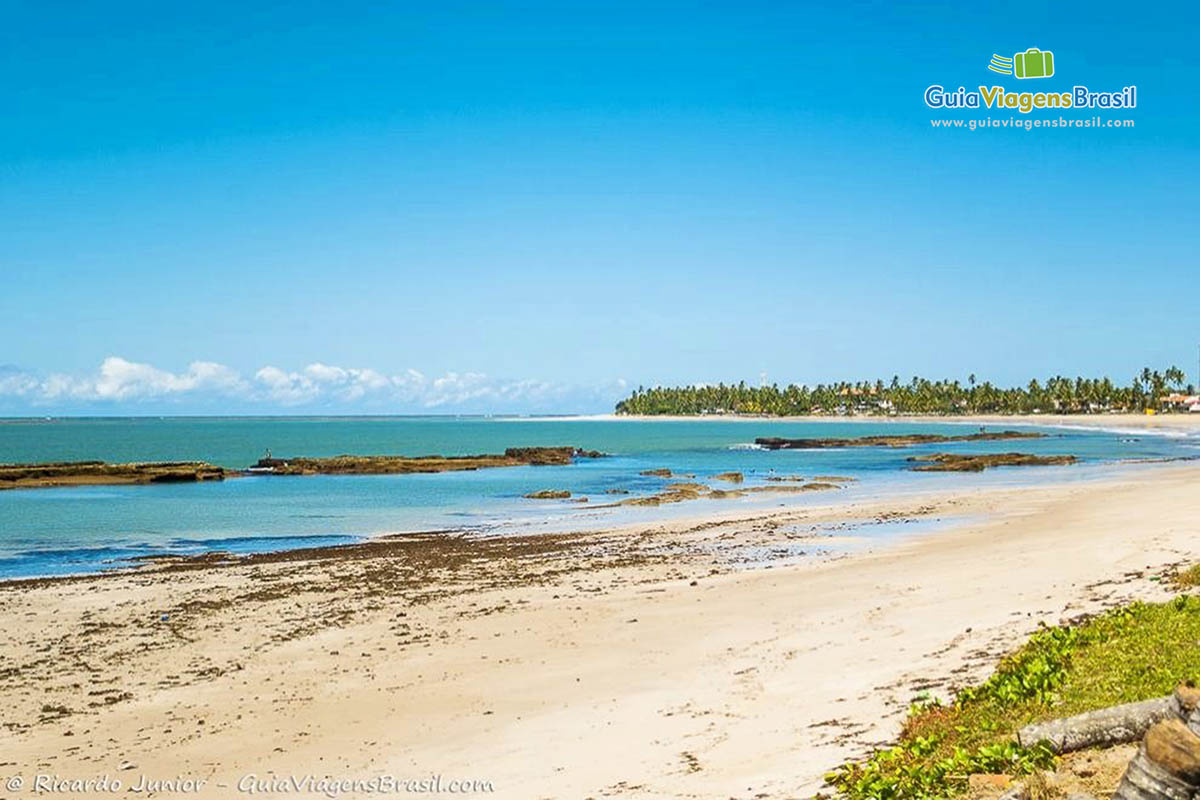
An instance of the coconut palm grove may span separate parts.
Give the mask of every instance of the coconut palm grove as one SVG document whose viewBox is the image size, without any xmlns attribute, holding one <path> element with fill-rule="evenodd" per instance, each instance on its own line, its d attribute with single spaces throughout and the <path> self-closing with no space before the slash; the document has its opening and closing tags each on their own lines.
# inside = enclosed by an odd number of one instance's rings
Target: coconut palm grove
<svg viewBox="0 0 1200 800">
<path fill-rule="evenodd" d="M 1195 396 L 1195 385 L 1185 385 L 1186 375 L 1175 365 L 1162 372 L 1145 368 L 1126 385 L 1118 385 L 1108 377 L 1096 378 L 1054 376 L 1041 381 L 1033 379 L 1024 387 L 999 387 L 970 375 L 965 385 L 958 380 L 931 380 L 915 376 L 905 383 L 896 375 L 890 380 L 822 383 L 812 387 L 796 384 L 751 386 L 746 383 L 639 388 L 616 405 L 617 414 L 658 415 L 756 414 L 778 416 L 814 414 L 970 414 L 1097 413 L 1200 410 L 1200 399 Z"/>
</svg>

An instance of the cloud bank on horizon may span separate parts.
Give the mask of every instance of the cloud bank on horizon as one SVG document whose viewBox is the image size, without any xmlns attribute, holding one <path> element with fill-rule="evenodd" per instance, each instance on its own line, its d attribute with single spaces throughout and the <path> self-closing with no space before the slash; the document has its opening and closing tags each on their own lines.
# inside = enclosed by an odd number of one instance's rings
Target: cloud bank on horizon
<svg viewBox="0 0 1200 800">
<path fill-rule="evenodd" d="M 248 376 L 226 365 L 209 361 L 193 361 L 184 372 L 174 372 L 114 355 L 104 359 L 96 372 L 82 377 L 58 373 L 43 375 L 15 366 L 0 366 L 0 413 L 16 414 L 69 413 L 194 413 L 202 411 L 243 412 L 295 412 L 307 410 L 390 413 L 531 413 L 607 411 L 628 389 L 622 378 L 601 385 L 585 386 L 532 379 L 503 379 L 476 372 L 449 372 L 434 378 L 414 369 L 391 375 L 377 369 L 344 367 L 315 362 L 295 371 L 267 364 Z"/>
</svg>

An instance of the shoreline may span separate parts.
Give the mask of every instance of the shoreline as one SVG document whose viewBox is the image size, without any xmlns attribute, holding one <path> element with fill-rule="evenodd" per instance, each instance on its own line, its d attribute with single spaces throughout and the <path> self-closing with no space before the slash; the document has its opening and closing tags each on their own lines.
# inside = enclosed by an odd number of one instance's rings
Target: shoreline
<svg viewBox="0 0 1200 800">
<path fill-rule="evenodd" d="M 614 795 L 672 797 L 745 795 L 748 787 L 773 798 L 817 791 L 822 772 L 896 734 L 909 699 L 984 676 L 1001 654 L 1035 626 L 1166 591 L 1150 578 L 1195 556 L 1189 524 L 1200 507 L 1193 490 L 1200 466 L 1175 464 L 1080 484 L 951 492 L 780 510 L 721 520 L 712 514 L 590 533 L 489 537 L 410 535 L 373 544 L 281 553 L 228 564 L 167 565 L 129 572 L 0 584 L 0 607 L 13 624 L 3 633 L 10 665 L 0 682 L 12 724 L 3 735 L 11 764 L 41 764 L 61 775 L 87 776 L 132 763 L 149 778 L 191 774 L 229 785 L 210 796 L 231 796 L 239 773 L 327 771 L 342 776 L 442 773 L 493 780 L 498 797 Z M 725 555 L 794 547 L 816 550 L 862 531 L 819 527 L 851 518 L 883 522 L 913 519 L 952 521 L 934 534 L 901 535 L 853 554 L 745 567 Z M 250 733 L 264 728 L 278 731 L 269 741 Z"/>
<path fill-rule="evenodd" d="M 1131 429 L 1147 432 L 1200 432 L 1200 413 L 1181 413 L 1147 415 L 1132 413 L 1102 414 L 1017 414 L 943 415 L 939 414 L 875 415 L 801 415 L 778 416 L 735 414 L 683 415 L 661 415 L 605 414 L 553 417 L 506 418 L 506 421 L 558 420 L 563 421 L 717 421 L 750 423 L 779 422 L 819 423 L 834 424 L 840 423 L 857 424 L 869 423 L 892 424 L 954 424 L 999 426 L 1004 424 L 1055 428 L 1075 428 L 1120 431 Z"/>
<path fill-rule="evenodd" d="M 744 524 L 800 513 L 828 522 L 852 523 L 862 517 L 861 508 L 872 508 L 941 499 L 956 494 L 1019 490 L 1012 484 L 955 488 L 896 486 L 864 496 L 843 497 L 835 491 L 858 486 L 854 479 L 838 478 L 840 483 L 827 486 L 834 492 L 820 492 L 825 502 L 798 502 L 807 492 L 802 489 L 779 492 L 777 498 L 758 497 L 752 506 L 739 506 L 734 499 L 713 501 L 702 493 L 678 503 L 590 503 L 585 511 L 639 507 L 644 510 L 673 512 L 660 516 L 543 528 L 526 532 L 500 531 L 475 527 L 448 527 L 413 530 L 387 530 L 358 534 L 311 534 L 299 538 L 345 538 L 350 541 L 238 552 L 214 548 L 194 553 L 149 553 L 121 559 L 113 567 L 65 573 L 0 577 L 0 591 L 11 585 L 37 585 L 210 568 L 217 566 L 250 566 L 280 562 L 339 558 L 349 547 L 369 551 L 409 537 L 442 536 L 476 540 L 513 538 L 558 540 L 578 536 L 630 535 L 650 529 L 669 529 L 716 524 Z M 1114 462 L 1064 465 L 1089 471 L 1083 478 L 1078 472 L 1042 473 L 1039 481 L 1022 484 L 1027 489 L 1050 489 L 1138 479 L 1143 469 L 1151 474 L 1200 460 L 1200 455 L 1153 459 L 1133 459 Z M 769 498 L 778 500 L 778 506 L 763 505 Z M 280 536 L 281 540 L 296 540 L 294 536 Z M 737 490 L 723 490 L 733 498 Z M 261 537 L 267 543 L 274 537 Z"/>
</svg>

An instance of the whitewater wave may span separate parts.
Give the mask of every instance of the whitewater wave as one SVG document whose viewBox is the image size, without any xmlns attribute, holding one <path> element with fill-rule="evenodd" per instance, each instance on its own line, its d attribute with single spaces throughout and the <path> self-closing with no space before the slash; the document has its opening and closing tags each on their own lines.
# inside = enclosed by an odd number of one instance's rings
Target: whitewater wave
<svg viewBox="0 0 1200 800">
<path fill-rule="evenodd" d="M 1190 431 L 1179 429 L 1125 427 L 1121 426 L 1081 425 L 1065 423 L 1047 424 L 1037 426 L 1084 432 L 1094 432 L 1116 434 L 1135 438 L 1142 437 L 1156 437 L 1174 439 L 1200 439 L 1200 431 Z"/>
</svg>

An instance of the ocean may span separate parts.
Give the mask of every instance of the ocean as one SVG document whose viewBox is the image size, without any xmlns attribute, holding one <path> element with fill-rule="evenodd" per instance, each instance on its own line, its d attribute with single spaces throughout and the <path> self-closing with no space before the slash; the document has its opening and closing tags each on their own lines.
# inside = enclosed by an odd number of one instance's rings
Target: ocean
<svg viewBox="0 0 1200 800">
<path fill-rule="evenodd" d="M 755 437 L 840 437 L 908 433 L 965 434 L 979 428 L 948 422 L 814 421 L 452 417 L 81 418 L 0 420 L 0 463 L 98 459 L 109 461 L 203 460 L 231 468 L 246 468 L 269 450 L 277 457 L 350 454 L 459 455 L 500 452 L 514 446 L 570 445 L 611 454 L 606 459 L 582 459 L 569 466 L 518 467 L 435 474 L 368 476 L 255 476 L 210 483 L 0 490 L 0 578 L 61 575 L 124 567 L 143 556 L 223 551 L 246 553 L 351 542 L 386 533 L 438 530 L 468 531 L 482 535 L 585 529 L 695 515 L 711 510 L 818 504 L 932 490 L 1097 479 L 1134 460 L 1200 456 L 1200 437 L 1054 427 L 1044 439 L 940 444 L 907 448 L 858 448 L 768 451 L 753 446 Z M 841 475 L 857 479 L 839 491 L 692 501 L 656 507 L 602 507 L 620 499 L 659 492 L 667 481 L 638 473 L 663 468 L 703 481 L 725 471 L 743 472 L 746 486 L 762 485 L 770 475 Z M 932 452 L 1011 452 L 1076 455 L 1081 461 L 1075 466 L 996 469 L 977 474 L 915 473 L 908 469 L 907 457 Z M 544 489 L 566 490 L 590 502 L 530 500 L 522 495 Z M 988 428 L 1030 430 L 1029 426 L 996 425 Z"/>
</svg>

